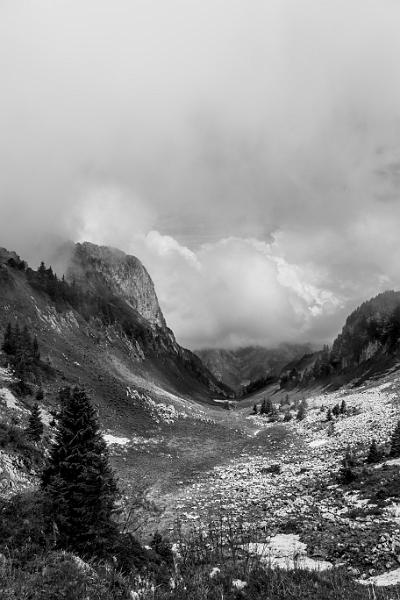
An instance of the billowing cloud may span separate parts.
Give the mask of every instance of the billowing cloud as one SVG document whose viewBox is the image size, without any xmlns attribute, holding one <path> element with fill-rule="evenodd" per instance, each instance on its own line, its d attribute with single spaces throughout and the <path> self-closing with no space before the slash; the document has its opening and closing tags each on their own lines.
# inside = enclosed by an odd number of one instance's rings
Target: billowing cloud
<svg viewBox="0 0 400 600">
<path fill-rule="evenodd" d="M 400 227 L 400 70 L 399 2 L 367 0 L 270 0 L 201 0 L 146 0 L 28 1 L 21 3 L 4 0 L 0 7 L 0 71 L 3 77 L 0 104 L 0 244 L 17 250 L 35 264 L 42 257 L 53 261 L 55 247 L 65 239 L 84 239 L 118 246 L 139 256 L 154 276 L 164 313 L 181 341 L 191 346 L 272 343 L 283 340 L 326 341 L 336 334 L 346 313 L 371 294 L 400 285 L 400 253 L 397 234 Z"/>
</svg>

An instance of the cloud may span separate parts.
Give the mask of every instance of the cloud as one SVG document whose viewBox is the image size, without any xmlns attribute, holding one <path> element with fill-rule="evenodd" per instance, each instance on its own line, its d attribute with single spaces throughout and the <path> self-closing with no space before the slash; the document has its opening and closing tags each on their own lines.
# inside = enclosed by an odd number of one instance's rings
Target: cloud
<svg viewBox="0 0 400 600">
<path fill-rule="evenodd" d="M 117 246 L 140 256 L 155 279 L 162 306 L 179 339 L 192 346 L 208 344 L 274 343 L 280 339 L 327 340 L 336 334 L 347 311 L 380 290 L 400 285 L 398 238 L 400 223 L 400 72 L 398 68 L 400 4 L 392 0 L 327 0 L 215 1 L 149 0 L 30 1 L 17 3 L 6 0 L 0 6 L 0 70 L 3 78 L 0 105 L 0 244 L 16 249 L 34 263 L 43 258 L 53 260 L 55 247 L 67 239 L 85 239 Z"/>
<path fill-rule="evenodd" d="M 279 343 L 283 340 L 292 342 L 319 337 L 314 325 L 315 318 L 331 318 L 341 306 L 342 301 L 329 291 L 318 287 L 318 278 L 314 272 L 289 263 L 273 253 L 273 246 L 257 240 L 232 237 L 213 243 L 204 244 L 194 253 L 169 236 L 164 236 L 152 230 L 145 238 L 137 238 L 131 243 L 130 251 L 141 256 L 152 274 L 167 321 L 183 344 L 193 347 L 208 347 L 213 346 L 234 347 L 253 343 L 271 346 Z"/>
</svg>

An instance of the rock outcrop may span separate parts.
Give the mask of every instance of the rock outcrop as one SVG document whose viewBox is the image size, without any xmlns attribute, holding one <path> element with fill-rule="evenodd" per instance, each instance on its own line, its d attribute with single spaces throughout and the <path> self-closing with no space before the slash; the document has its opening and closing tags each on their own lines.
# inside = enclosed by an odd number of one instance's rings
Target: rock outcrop
<svg viewBox="0 0 400 600">
<path fill-rule="evenodd" d="M 104 246 L 100 246 L 87 242 L 76 244 L 67 273 L 67 277 L 70 281 L 74 280 L 83 290 L 98 293 L 108 292 L 123 299 L 145 319 L 153 326 L 165 327 L 166 323 L 158 302 L 157 296 L 150 276 L 140 260 L 117 249 Z"/>
</svg>

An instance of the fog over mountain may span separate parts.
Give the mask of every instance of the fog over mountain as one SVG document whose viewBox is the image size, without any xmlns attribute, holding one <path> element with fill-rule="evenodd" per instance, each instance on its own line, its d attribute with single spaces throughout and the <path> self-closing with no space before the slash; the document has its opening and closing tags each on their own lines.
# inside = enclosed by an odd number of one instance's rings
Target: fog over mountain
<svg viewBox="0 0 400 600">
<path fill-rule="evenodd" d="M 382 290 L 400 287 L 399 202 L 400 166 L 400 72 L 398 68 L 400 5 L 394 1 L 343 1 L 291 0 L 251 1 L 105 0 L 4 2 L 0 6 L 0 67 L 2 87 L 0 98 L 0 245 L 16 250 L 35 265 L 42 257 L 62 268 L 63 260 L 57 248 L 67 240 L 110 244 L 139 257 L 152 276 L 164 316 L 181 344 L 192 348 L 241 346 L 252 344 L 274 346 L 283 341 L 321 343 L 336 336 L 345 316 L 362 300 Z"/>
</svg>

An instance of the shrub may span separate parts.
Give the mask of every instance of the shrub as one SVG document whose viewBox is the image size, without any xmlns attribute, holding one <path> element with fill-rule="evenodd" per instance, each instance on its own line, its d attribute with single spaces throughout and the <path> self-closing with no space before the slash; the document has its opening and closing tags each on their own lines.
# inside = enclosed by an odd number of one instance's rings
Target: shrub
<svg viewBox="0 0 400 600">
<path fill-rule="evenodd" d="M 372 464 L 379 462 L 381 458 L 381 452 L 379 451 L 375 440 L 373 440 L 369 449 L 369 452 L 367 458 L 367 463 Z"/>
<path fill-rule="evenodd" d="M 261 473 L 268 474 L 280 474 L 281 472 L 281 465 L 279 464 L 273 464 L 267 467 L 263 467 L 260 471 Z"/>
</svg>

